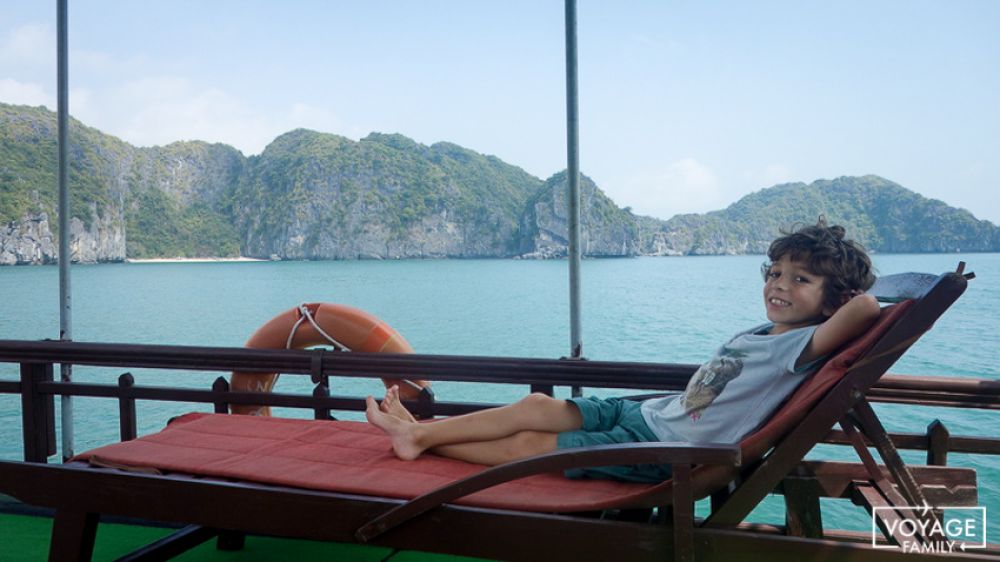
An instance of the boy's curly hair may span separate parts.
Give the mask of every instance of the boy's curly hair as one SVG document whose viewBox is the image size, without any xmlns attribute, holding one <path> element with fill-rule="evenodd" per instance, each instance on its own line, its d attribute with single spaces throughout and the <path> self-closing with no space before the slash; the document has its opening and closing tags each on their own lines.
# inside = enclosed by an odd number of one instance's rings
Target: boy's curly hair
<svg viewBox="0 0 1000 562">
<path fill-rule="evenodd" d="M 767 253 L 770 263 L 765 263 L 763 271 L 765 279 L 772 263 L 787 255 L 792 260 L 804 262 L 812 273 L 824 276 L 824 307 L 835 310 L 843 304 L 845 297 L 856 291 L 866 291 L 874 284 L 875 278 L 871 261 L 864 247 L 852 240 L 844 240 L 845 229 L 840 225 L 827 226 L 824 216 L 820 216 L 815 226 L 803 226 L 790 232 L 782 230 L 782 236 L 772 242 Z"/>
</svg>

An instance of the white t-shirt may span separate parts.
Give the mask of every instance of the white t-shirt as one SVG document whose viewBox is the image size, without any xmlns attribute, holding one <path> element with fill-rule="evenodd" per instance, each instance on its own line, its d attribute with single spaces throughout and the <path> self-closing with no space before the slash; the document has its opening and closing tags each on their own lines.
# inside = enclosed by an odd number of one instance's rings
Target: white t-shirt
<svg viewBox="0 0 1000 562">
<path fill-rule="evenodd" d="M 814 361 L 796 370 L 795 363 L 812 338 L 816 325 L 796 329 L 777 335 L 767 335 L 772 324 L 764 324 L 736 335 L 716 352 L 714 357 L 698 369 L 682 394 L 645 401 L 640 408 L 647 425 L 661 441 L 736 443 L 767 420 L 773 412 L 822 362 Z"/>
</svg>

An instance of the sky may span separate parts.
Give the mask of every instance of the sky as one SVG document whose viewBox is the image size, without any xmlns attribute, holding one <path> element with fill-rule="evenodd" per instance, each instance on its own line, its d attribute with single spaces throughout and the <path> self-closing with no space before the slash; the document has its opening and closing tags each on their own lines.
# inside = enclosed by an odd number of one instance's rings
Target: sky
<svg viewBox="0 0 1000 562">
<path fill-rule="evenodd" d="M 768 1 L 578 0 L 580 168 L 620 206 L 660 218 L 724 208 L 746 194 L 780 183 L 876 174 L 1000 225 L 1000 1 L 847 0 L 835 2 Z M 402 134 L 426 145 L 445 141 L 493 155 L 544 180 L 566 167 L 566 137 L 564 3 L 558 0 L 303 1 L 223 0 L 72 0 L 69 4 L 69 113 L 88 125 L 142 147 L 191 139 L 227 143 L 248 155 L 259 154 L 276 136 L 299 127 L 360 139 L 373 131 Z M 56 1 L 0 0 L 0 102 L 56 107 Z"/>
</svg>

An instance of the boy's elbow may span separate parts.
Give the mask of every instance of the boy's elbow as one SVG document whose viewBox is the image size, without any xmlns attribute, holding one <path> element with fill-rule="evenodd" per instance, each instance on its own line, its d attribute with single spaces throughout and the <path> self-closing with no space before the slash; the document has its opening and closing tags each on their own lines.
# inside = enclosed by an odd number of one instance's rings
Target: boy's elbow
<svg viewBox="0 0 1000 562">
<path fill-rule="evenodd" d="M 854 298 L 853 301 L 858 301 L 856 305 L 858 309 L 859 317 L 870 324 L 875 322 L 878 318 L 880 314 L 881 308 L 877 300 L 873 295 L 867 294 L 863 294 Z"/>
</svg>

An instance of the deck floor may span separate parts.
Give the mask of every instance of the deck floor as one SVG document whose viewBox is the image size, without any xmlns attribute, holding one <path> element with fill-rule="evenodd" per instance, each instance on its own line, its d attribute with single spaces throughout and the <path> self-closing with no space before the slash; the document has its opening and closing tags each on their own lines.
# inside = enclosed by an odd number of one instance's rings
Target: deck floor
<svg viewBox="0 0 1000 562">
<path fill-rule="evenodd" d="M 321 560 L 335 562 L 479 562 L 480 559 L 411 551 L 397 551 L 390 548 L 252 536 L 248 536 L 243 551 L 229 552 L 216 550 L 214 541 L 210 541 L 174 559 L 180 562 L 263 562 L 289 560 Z M 0 513 L 0 560 L 7 562 L 41 562 L 47 560 L 52 519 L 44 516 Z M 93 558 L 95 562 L 112 561 L 146 544 L 169 534 L 173 529 L 125 524 L 103 523 L 99 525 Z"/>
</svg>

